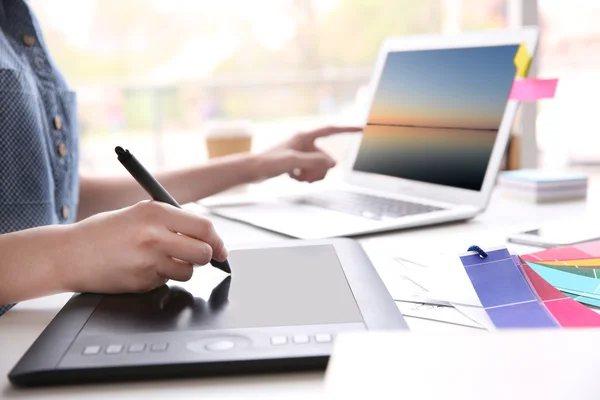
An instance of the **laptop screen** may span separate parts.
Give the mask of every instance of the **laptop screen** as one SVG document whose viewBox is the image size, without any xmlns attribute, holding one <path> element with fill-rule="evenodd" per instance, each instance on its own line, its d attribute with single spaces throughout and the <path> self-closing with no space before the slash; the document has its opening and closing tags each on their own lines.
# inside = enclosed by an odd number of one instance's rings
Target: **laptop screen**
<svg viewBox="0 0 600 400">
<path fill-rule="evenodd" d="M 516 71 L 513 61 L 519 44 L 509 45 L 393 52 L 388 53 L 379 83 L 375 93 L 360 147 L 353 170 L 478 191 L 481 189 Z"/>
</svg>

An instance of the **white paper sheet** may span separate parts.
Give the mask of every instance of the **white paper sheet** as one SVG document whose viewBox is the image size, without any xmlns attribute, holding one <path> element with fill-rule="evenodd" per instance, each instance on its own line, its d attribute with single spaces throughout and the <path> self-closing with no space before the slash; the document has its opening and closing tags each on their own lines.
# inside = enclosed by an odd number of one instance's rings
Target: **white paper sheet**
<svg viewBox="0 0 600 400">
<path fill-rule="evenodd" d="M 432 302 L 438 301 L 442 304 L 446 303 L 452 306 L 466 317 L 487 330 L 495 330 L 495 327 L 481 303 L 457 255 L 436 255 L 425 257 L 417 255 L 413 257 L 407 256 L 396 259 L 405 278 L 418 283 L 425 291 L 423 297 L 427 296 Z"/>
<path fill-rule="evenodd" d="M 496 328 L 486 311 L 482 306 L 469 306 L 458 304 L 452 303 L 452 306 L 458 311 L 470 319 L 477 322 L 479 326 L 484 328 L 489 331 L 497 330 Z"/>
<path fill-rule="evenodd" d="M 396 303 L 401 313 L 405 316 L 437 321 L 452 324 L 482 329 L 482 326 L 453 307 L 441 305 L 398 301 Z"/>
<path fill-rule="evenodd" d="M 460 260 L 457 255 L 435 255 L 425 258 L 408 256 L 395 259 L 403 267 L 403 274 L 427 289 L 430 297 L 436 299 L 450 303 L 459 304 L 470 306 L 481 306 L 480 301 L 472 285 Z"/>
<path fill-rule="evenodd" d="M 388 283 L 388 289 L 390 289 L 390 293 L 395 301 L 400 301 L 418 303 L 423 303 L 450 306 L 448 302 L 431 297 L 425 287 L 423 282 L 421 282 L 417 273 L 413 274 L 418 276 L 415 280 L 413 276 L 405 275 L 406 268 L 402 268 L 397 275 L 395 275 L 391 283 Z M 411 268 L 422 268 L 413 264 Z"/>
</svg>

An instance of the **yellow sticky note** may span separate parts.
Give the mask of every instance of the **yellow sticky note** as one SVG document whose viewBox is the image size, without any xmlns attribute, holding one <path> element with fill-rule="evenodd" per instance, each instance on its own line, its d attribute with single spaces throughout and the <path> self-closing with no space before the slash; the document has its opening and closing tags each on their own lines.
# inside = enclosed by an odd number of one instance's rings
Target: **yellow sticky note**
<svg viewBox="0 0 600 400">
<path fill-rule="evenodd" d="M 514 58 L 514 62 L 516 69 L 516 77 L 526 77 L 531 63 L 531 57 L 525 44 L 526 43 L 521 43 L 518 49 Z"/>
</svg>

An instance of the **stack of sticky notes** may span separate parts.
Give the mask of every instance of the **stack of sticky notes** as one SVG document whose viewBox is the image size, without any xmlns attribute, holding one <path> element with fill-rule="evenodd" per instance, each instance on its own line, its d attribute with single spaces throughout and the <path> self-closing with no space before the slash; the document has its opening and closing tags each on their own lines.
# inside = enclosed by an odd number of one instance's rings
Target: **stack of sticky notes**
<svg viewBox="0 0 600 400">
<path fill-rule="evenodd" d="M 500 174 L 498 181 L 498 188 L 503 194 L 514 197 L 539 203 L 586 198 L 588 181 L 586 176 L 578 173 L 562 171 L 554 171 L 530 169 L 522 169 L 524 170 L 507 171 Z"/>
</svg>

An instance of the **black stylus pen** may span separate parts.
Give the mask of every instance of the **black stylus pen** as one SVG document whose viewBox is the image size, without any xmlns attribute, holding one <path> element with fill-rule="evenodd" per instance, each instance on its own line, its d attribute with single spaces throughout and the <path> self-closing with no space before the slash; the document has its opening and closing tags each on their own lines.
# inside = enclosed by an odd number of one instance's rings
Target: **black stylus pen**
<svg viewBox="0 0 600 400">
<path fill-rule="evenodd" d="M 155 201 L 158 201 L 166 203 L 178 208 L 182 208 L 177 202 L 166 190 L 146 169 L 129 151 L 117 146 L 115 149 L 118 159 L 133 177 Z M 213 267 L 217 268 L 227 273 L 231 273 L 231 269 L 227 260 L 220 262 L 214 259 L 209 262 Z"/>
</svg>

